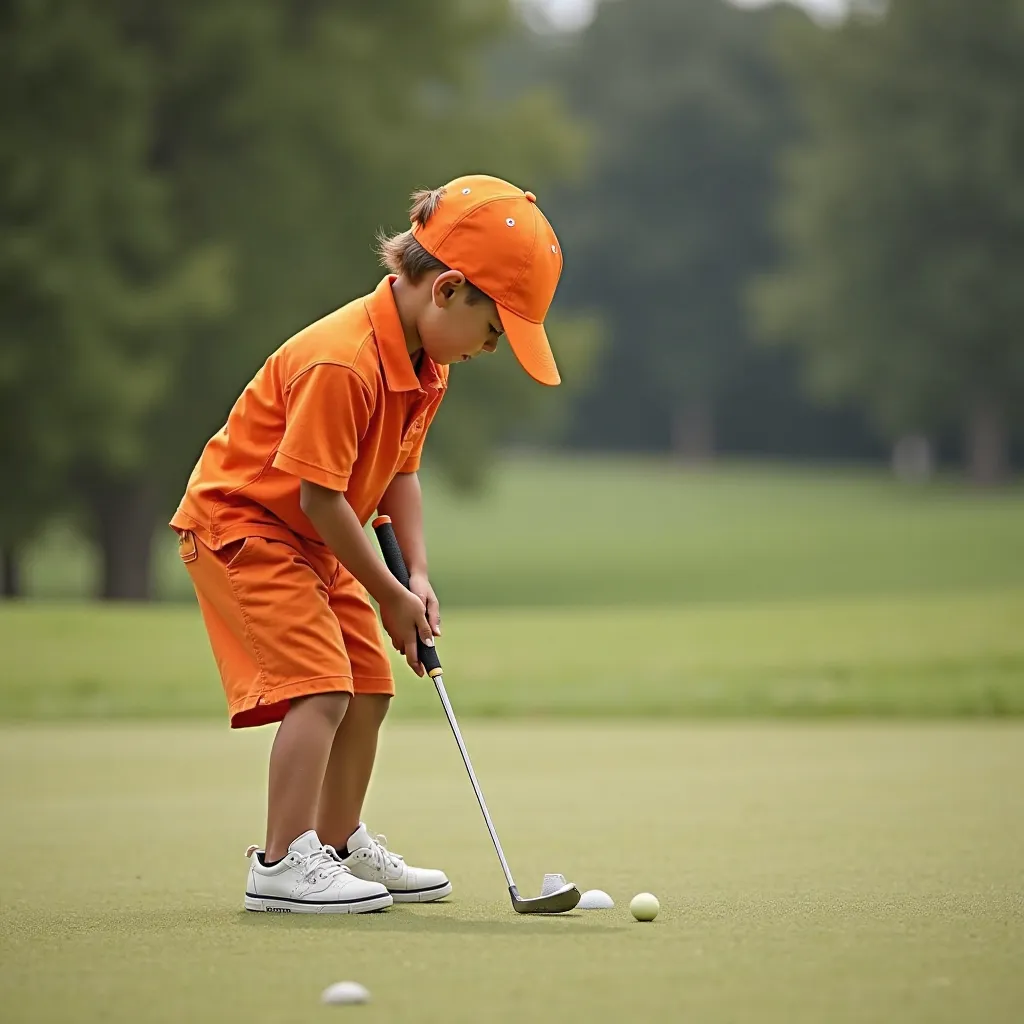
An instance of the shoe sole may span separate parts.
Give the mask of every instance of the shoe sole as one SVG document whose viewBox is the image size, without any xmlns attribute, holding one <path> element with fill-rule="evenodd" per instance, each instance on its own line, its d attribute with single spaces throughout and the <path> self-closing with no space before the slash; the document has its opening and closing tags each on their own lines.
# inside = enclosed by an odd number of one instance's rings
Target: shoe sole
<svg viewBox="0 0 1024 1024">
<path fill-rule="evenodd" d="M 362 898 L 358 900 L 321 903 L 277 897 L 258 896 L 246 893 L 244 901 L 245 910 L 255 912 L 325 914 L 357 914 L 387 909 L 394 901 L 390 894 Z"/>
<path fill-rule="evenodd" d="M 449 895 L 452 891 L 452 886 L 449 881 L 442 885 L 425 889 L 413 890 L 388 890 L 395 903 L 420 903 L 436 901 Z"/>
</svg>

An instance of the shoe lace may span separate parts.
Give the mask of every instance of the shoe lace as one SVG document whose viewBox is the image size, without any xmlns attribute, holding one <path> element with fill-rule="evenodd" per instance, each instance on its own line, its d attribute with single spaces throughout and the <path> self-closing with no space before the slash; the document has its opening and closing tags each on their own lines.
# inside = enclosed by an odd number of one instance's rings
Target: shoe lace
<svg viewBox="0 0 1024 1024">
<path fill-rule="evenodd" d="M 400 855 L 389 850 L 386 845 L 386 835 L 369 833 L 371 843 L 369 850 L 372 862 L 376 868 L 383 869 L 387 867 L 398 868 L 404 863 L 404 858 Z"/>
<path fill-rule="evenodd" d="M 342 875 L 351 874 L 351 871 L 337 860 L 332 847 L 324 846 L 307 855 L 302 865 L 303 877 L 309 880 L 316 878 L 325 880 Z"/>
</svg>

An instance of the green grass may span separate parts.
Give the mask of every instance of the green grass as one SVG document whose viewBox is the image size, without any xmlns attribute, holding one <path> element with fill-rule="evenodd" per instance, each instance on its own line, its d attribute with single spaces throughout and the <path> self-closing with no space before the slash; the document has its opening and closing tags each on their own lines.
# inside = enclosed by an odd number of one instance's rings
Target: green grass
<svg viewBox="0 0 1024 1024">
<path fill-rule="evenodd" d="M 498 716 L 1019 715 L 1024 707 L 1024 488 L 980 495 L 944 480 L 922 488 L 902 486 L 879 472 L 730 466 L 695 473 L 656 459 L 507 459 L 497 467 L 493 488 L 479 501 L 461 501 L 427 486 L 427 523 L 433 578 L 446 613 L 442 652 L 456 705 L 464 714 Z M 168 531 L 162 535 L 158 565 L 162 593 L 188 599 L 140 608 L 45 602 L 0 607 L 0 719 L 218 716 L 223 710 L 218 681 L 188 583 Z M 72 535 L 56 533 L 36 550 L 26 569 L 35 593 L 81 593 L 89 575 L 88 555 Z M 403 673 L 395 714 L 412 718 L 433 711 L 432 690 Z"/>
<path fill-rule="evenodd" d="M 466 716 L 828 716 L 851 715 L 905 716 L 1024 715 L 1024 587 L 953 594 L 643 607 L 454 610 L 446 617 L 440 648 L 453 703 Z M 17 720 L 44 719 L 223 716 L 220 684 L 197 609 L 187 605 L 118 606 L 27 604 L 0 608 L 0 716 Z M 436 712 L 433 688 L 396 663 L 399 694 L 393 714 L 411 719 Z"/>
<path fill-rule="evenodd" d="M 1024 487 L 982 494 L 944 479 L 924 487 L 903 486 L 881 471 L 752 467 L 727 463 L 709 472 L 687 471 L 664 459 L 552 458 L 506 459 L 496 467 L 492 488 L 479 500 L 465 502 L 434 486 L 427 472 L 427 529 L 434 582 L 446 607 L 463 607 L 747 601 L 909 593 L 1024 584 Z M 32 550 L 25 569 L 30 592 L 51 597 L 83 596 L 95 579 L 96 559 L 73 535 L 56 530 Z M 189 583 L 178 562 L 171 532 L 158 536 L 157 582 L 162 597 L 190 598 Z"/>
<path fill-rule="evenodd" d="M 471 722 L 467 737 L 520 885 L 534 893 L 544 871 L 562 871 L 582 885 L 606 888 L 618 901 L 615 910 L 542 920 L 515 917 L 451 738 L 438 721 L 388 727 L 367 818 L 415 862 L 445 866 L 456 888 L 449 902 L 351 918 L 246 915 L 241 909 L 245 845 L 262 838 L 265 760 L 270 730 L 237 735 L 209 725 L 39 726 L 0 729 L 0 776 L 18 783 L 0 788 L 6 866 L 0 879 L 0 1014 L 8 1022 L 313 1022 L 348 1012 L 365 1022 L 680 1021 L 800 1024 L 1017 1022 L 1024 1002 L 1024 910 L 1020 894 L 1020 855 L 1024 838 L 1024 729 L 1014 724 L 518 725 Z M 317 1003 L 324 986 L 349 977 L 369 986 L 374 1002 L 354 1011 L 327 1011 Z M 625 905 L 642 888 L 661 896 L 662 913 L 651 926 L 632 923 Z"/>
<path fill-rule="evenodd" d="M 948 483 L 904 489 L 876 473 L 742 469 L 690 474 L 656 461 L 533 459 L 503 463 L 491 493 L 475 504 L 428 492 L 428 530 L 435 583 L 446 609 L 442 651 L 448 685 L 522 889 L 535 892 L 544 871 L 560 871 L 616 897 L 617 910 L 541 921 L 512 915 L 489 842 L 431 687 L 398 666 L 399 687 L 367 816 L 416 862 L 445 866 L 457 887 L 448 902 L 356 918 L 282 918 L 241 912 L 245 845 L 262 838 L 268 729 L 230 734 L 212 656 L 194 602 L 133 606 L 48 601 L 0 605 L 0 720 L 0 760 L 0 804 L 7 868 L 0 876 L 0 1019 L 22 1022 L 316 1021 L 331 1013 L 316 1002 L 326 984 L 350 977 L 371 987 L 374 1003 L 353 1013 L 368 1021 L 518 1021 L 901 1022 L 1019 1021 L 1024 998 L 1024 910 L 1019 887 L 1024 839 L 1024 725 L 1018 722 L 940 722 L 938 718 L 1024 716 L 1024 490 L 978 496 Z M 34 594 L 81 596 L 94 576 L 89 553 L 72 534 L 54 534 L 36 549 L 27 568 Z M 157 560 L 162 595 L 190 596 L 167 533 Z M 662 897 L 662 915 L 649 927 L 627 917 L 628 897 L 643 888 Z M 841 716 L 889 717 L 890 722 L 837 722 Z M 756 716 L 818 721 L 735 722 Z M 682 715 L 723 719 L 681 725 Z"/>
</svg>

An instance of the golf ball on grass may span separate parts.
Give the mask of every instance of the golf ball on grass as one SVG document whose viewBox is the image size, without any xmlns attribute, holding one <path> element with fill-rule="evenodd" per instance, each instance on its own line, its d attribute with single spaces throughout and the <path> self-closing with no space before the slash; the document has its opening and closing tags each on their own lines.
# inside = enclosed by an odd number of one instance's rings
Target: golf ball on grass
<svg viewBox="0 0 1024 1024">
<path fill-rule="evenodd" d="M 583 892 L 580 900 L 577 906 L 578 910 L 599 909 L 609 909 L 614 907 L 614 902 L 610 896 L 604 891 L 595 889 Z"/>
<path fill-rule="evenodd" d="M 659 901 L 653 894 L 644 892 L 634 896 L 630 904 L 630 911 L 636 920 L 642 922 L 649 922 L 654 920 L 660 909 Z"/>
<path fill-rule="evenodd" d="M 325 1004 L 334 1005 L 359 1004 L 368 1002 L 370 998 L 370 993 L 365 987 L 355 981 L 341 981 L 326 987 L 321 996 L 321 1002 Z"/>
</svg>

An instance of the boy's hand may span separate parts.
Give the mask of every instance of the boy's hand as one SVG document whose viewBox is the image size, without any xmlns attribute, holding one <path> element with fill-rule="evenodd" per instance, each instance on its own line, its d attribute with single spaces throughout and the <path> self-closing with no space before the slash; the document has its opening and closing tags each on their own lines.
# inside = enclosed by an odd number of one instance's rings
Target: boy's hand
<svg viewBox="0 0 1024 1024">
<path fill-rule="evenodd" d="M 438 599 L 427 577 L 424 573 L 411 572 L 410 577 L 410 589 L 423 603 L 426 610 L 426 614 L 433 636 L 437 637 L 441 636 L 441 622 Z"/>
<path fill-rule="evenodd" d="M 381 620 L 395 650 L 405 655 L 407 662 L 416 674 L 421 676 L 425 673 L 419 660 L 417 648 L 417 637 L 425 642 L 432 644 L 433 631 L 427 618 L 423 598 L 398 584 L 385 601 L 380 603 Z"/>
</svg>

